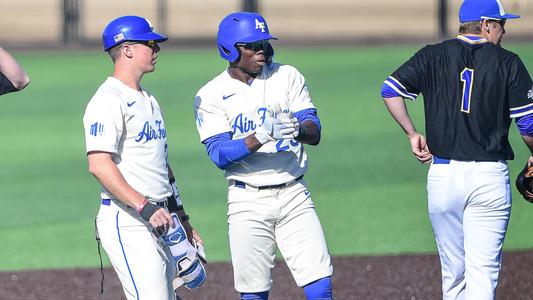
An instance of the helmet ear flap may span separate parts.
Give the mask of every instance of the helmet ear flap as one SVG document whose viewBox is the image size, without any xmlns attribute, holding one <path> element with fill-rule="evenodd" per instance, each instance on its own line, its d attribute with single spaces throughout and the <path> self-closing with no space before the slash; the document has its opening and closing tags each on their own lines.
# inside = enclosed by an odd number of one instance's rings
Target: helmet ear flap
<svg viewBox="0 0 533 300">
<path fill-rule="evenodd" d="M 224 53 L 225 55 L 229 56 L 231 52 L 227 48 L 222 45 L 218 45 L 219 51 Z"/>
<path fill-rule="evenodd" d="M 230 62 L 234 62 L 238 60 L 240 57 L 240 52 L 238 48 L 234 46 L 231 46 L 231 47 L 227 44 L 218 44 L 218 48 L 219 52 L 222 57 Z"/>
<path fill-rule="evenodd" d="M 265 54 L 264 54 L 267 60 L 267 64 L 269 65 L 273 63 L 274 50 L 271 44 L 269 42 L 268 45 L 267 49 L 265 49 Z"/>
</svg>

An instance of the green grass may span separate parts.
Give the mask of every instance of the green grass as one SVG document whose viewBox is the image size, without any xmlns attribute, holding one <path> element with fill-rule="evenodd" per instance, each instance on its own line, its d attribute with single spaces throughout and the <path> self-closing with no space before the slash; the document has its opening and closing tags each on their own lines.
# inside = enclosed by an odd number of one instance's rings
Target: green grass
<svg viewBox="0 0 533 300">
<path fill-rule="evenodd" d="M 276 60 L 294 65 L 305 75 L 323 125 L 323 138 L 320 147 L 306 147 L 310 157 L 310 168 L 306 176 L 333 255 L 367 255 L 436 252 L 426 210 L 425 185 L 427 166 L 418 164 L 411 155 L 407 140 L 400 129 L 389 116 L 379 96 L 382 81 L 420 46 L 388 47 L 335 48 L 313 49 L 287 48 L 277 49 Z M 25 91 L 1 97 L 0 124 L 1 131 L 0 186 L 2 205 L 0 212 L 0 270 L 82 267 L 98 266 L 98 260 L 94 238 L 94 219 L 99 205 L 97 182 L 87 171 L 82 120 L 85 106 L 97 87 L 111 71 L 111 61 L 102 53 L 61 52 L 40 54 L 28 53 L 16 55 L 31 76 L 33 82 Z M 169 50 L 161 52 L 156 72 L 145 76 L 142 84 L 156 95 L 165 111 L 171 162 L 193 223 L 205 240 L 208 257 L 211 261 L 228 261 L 226 213 L 226 183 L 221 172 L 208 160 L 195 128 L 192 106 L 194 94 L 204 83 L 222 71 L 226 65 L 215 51 L 201 50 L 176 51 Z M 530 215 L 533 208 L 515 194 L 515 200 L 505 249 L 532 249 L 533 239 L 527 229 L 532 227 Z M 525 162 L 527 150 L 513 126 L 511 136 L 518 160 L 510 163 L 513 178 Z M 508 47 L 520 55 L 528 67 L 533 67 L 533 44 L 515 44 Z M 408 106 L 419 128 L 423 128 L 422 104 L 417 102 Z"/>
</svg>

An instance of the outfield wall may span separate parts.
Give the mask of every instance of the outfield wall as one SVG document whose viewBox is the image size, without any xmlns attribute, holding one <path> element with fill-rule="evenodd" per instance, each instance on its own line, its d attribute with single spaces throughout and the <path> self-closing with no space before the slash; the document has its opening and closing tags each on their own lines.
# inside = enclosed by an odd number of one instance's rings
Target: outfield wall
<svg viewBox="0 0 533 300">
<path fill-rule="evenodd" d="M 268 20 L 272 32 L 283 39 L 294 39 L 299 41 L 324 39 L 339 40 L 345 39 L 364 40 L 395 38 L 424 38 L 437 36 L 437 0 L 384 0 L 374 1 L 328 0 L 317 1 L 301 0 L 269 0 L 260 2 L 261 11 Z M 61 41 L 61 0 L 2 0 L 0 6 L 0 42 L 9 44 L 45 42 L 52 43 Z M 212 39 L 216 31 L 218 23 L 223 16 L 230 12 L 239 10 L 241 0 L 168 0 L 168 19 L 166 33 L 173 39 L 195 40 Z M 157 26 L 157 0 L 83 0 L 81 33 L 84 40 L 98 40 L 103 28 L 110 20 L 119 15 L 134 14 L 146 16 Z M 524 18 L 511 24 L 506 28 L 514 36 L 533 36 L 533 4 L 531 0 L 501 0 L 509 12 L 521 14 Z M 448 30 L 452 36 L 457 30 L 457 13 L 461 0 L 449 0 Z"/>
</svg>

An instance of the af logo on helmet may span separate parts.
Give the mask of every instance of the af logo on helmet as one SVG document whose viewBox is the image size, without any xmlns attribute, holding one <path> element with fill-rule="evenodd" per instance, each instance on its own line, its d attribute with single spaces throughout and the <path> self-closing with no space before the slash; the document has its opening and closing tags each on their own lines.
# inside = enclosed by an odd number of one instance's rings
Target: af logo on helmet
<svg viewBox="0 0 533 300">
<path fill-rule="evenodd" d="M 255 29 L 261 29 L 262 32 L 265 32 L 265 23 L 263 22 L 261 22 L 257 19 L 255 19 L 256 26 Z"/>
</svg>

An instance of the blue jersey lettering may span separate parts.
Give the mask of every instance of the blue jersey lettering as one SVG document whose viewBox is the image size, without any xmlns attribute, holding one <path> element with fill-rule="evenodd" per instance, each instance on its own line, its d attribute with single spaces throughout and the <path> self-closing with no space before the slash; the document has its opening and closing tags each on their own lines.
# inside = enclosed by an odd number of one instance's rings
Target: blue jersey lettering
<svg viewBox="0 0 533 300">
<path fill-rule="evenodd" d="M 163 121 L 159 120 L 155 121 L 157 130 L 153 128 L 148 121 L 146 121 L 141 132 L 139 132 L 138 137 L 134 140 L 137 142 L 141 142 L 144 138 L 144 142 L 149 142 L 147 141 L 158 139 L 162 139 L 166 138 L 166 130 L 165 128 L 161 126 Z"/>
</svg>

